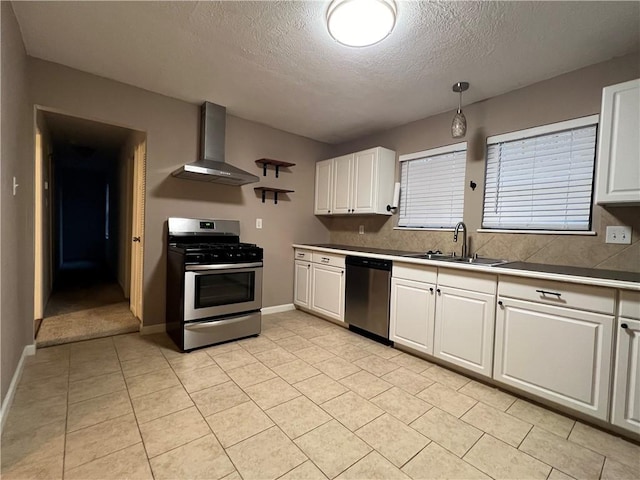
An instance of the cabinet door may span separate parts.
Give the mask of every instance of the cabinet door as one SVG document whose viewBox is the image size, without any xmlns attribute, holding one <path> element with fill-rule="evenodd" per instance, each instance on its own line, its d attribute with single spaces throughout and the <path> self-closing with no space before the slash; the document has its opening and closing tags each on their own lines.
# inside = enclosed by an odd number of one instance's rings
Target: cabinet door
<svg viewBox="0 0 640 480">
<path fill-rule="evenodd" d="M 491 378 L 493 361 L 493 340 L 495 320 L 495 296 L 490 294 L 469 291 L 448 287 L 438 287 L 436 301 L 434 348 L 434 356 Z"/>
<path fill-rule="evenodd" d="M 344 322 L 344 295 L 345 289 L 343 268 L 329 266 L 314 263 L 311 267 L 312 276 L 311 283 L 312 287 L 311 304 L 311 309 L 330 318 Z"/>
<path fill-rule="evenodd" d="M 315 192 L 315 205 L 314 214 L 318 215 L 331 214 L 332 206 L 332 191 L 333 179 L 333 159 L 322 161 L 316 163 Z"/>
<path fill-rule="evenodd" d="M 333 213 L 338 214 L 344 214 L 351 213 L 352 205 L 353 162 L 353 154 L 351 154 L 334 159 L 334 166 Z"/>
<path fill-rule="evenodd" d="M 640 79 L 604 88 L 600 124 L 600 136 L 598 144 L 598 156 L 596 190 L 596 204 L 622 204 L 626 203 L 640 204 Z"/>
<path fill-rule="evenodd" d="M 390 340 L 400 344 L 428 354 L 433 354 L 433 332 L 435 303 L 435 285 L 426 283 L 398 278 L 392 278 L 391 287 Z"/>
<path fill-rule="evenodd" d="M 310 304 L 310 296 L 311 292 L 310 288 L 311 272 L 311 262 L 297 261 L 296 259 L 295 263 L 294 286 L 294 304 L 302 307 L 309 308 Z"/>
<path fill-rule="evenodd" d="M 615 371 L 612 406 L 612 416 L 611 420 L 613 424 L 640 435 L 640 321 L 620 317 L 618 321 L 617 342 L 617 351 L 615 361 Z"/>
<path fill-rule="evenodd" d="M 352 213 L 375 213 L 378 178 L 378 149 L 372 149 L 354 154 L 354 166 L 353 170 L 354 174 L 353 183 L 353 196 Z"/>
<path fill-rule="evenodd" d="M 600 419 L 608 420 L 608 400 L 612 346 L 613 316 L 499 297 L 502 304 L 497 308 L 494 371 L 494 379 Z"/>
</svg>

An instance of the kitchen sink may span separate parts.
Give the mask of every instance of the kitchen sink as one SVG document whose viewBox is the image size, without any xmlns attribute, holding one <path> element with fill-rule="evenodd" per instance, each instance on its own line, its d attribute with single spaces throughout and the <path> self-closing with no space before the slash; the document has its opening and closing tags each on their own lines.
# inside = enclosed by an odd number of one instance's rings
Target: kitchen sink
<svg viewBox="0 0 640 480">
<path fill-rule="evenodd" d="M 450 257 L 445 261 L 456 263 L 478 265 L 493 266 L 508 263 L 508 260 L 486 258 L 480 257 Z"/>
<path fill-rule="evenodd" d="M 403 255 L 404 257 L 420 259 L 434 260 L 438 260 L 453 259 L 452 254 L 436 253 L 420 253 L 416 254 L 411 254 Z"/>
</svg>

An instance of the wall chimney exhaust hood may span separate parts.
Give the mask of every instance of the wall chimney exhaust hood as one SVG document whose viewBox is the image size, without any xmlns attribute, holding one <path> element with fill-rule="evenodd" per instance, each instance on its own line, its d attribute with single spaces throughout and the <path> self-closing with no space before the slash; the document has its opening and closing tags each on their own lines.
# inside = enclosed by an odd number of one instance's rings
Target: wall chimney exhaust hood
<svg viewBox="0 0 640 480">
<path fill-rule="evenodd" d="M 206 101 L 201 107 L 200 150 L 200 160 L 184 165 L 171 174 L 178 178 L 231 185 L 241 185 L 258 182 L 259 177 L 225 162 L 225 142 L 226 108 Z"/>
</svg>

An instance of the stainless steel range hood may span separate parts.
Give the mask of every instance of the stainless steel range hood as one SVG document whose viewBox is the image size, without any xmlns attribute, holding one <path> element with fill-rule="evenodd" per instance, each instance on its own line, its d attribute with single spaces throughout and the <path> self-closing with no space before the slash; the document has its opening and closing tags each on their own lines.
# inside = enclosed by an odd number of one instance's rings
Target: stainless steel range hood
<svg viewBox="0 0 640 480">
<path fill-rule="evenodd" d="M 206 101 L 201 107 L 200 152 L 200 160 L 184 165 L 171 174 L 179 178 L 231 185 L 242 185 L 259 181 L 259 177 L 225 162 L 225 142 L 226 108 Z"/>
</svg>

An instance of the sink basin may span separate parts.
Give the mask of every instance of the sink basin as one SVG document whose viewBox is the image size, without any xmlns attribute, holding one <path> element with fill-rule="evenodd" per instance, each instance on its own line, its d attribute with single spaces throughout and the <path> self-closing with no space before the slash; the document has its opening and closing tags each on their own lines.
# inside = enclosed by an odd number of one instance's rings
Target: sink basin
<svg viewBox="0 0 640 480">
<path fill-rule="evenodd" d="M 417 254 L 402 255 L 409 258 L 423 259 L 432 260 L 437 260 L 452 259 L 452 254 L 434 253 L 421 253 Z"/>
<path fill-rule="evenodd" d="M 477 257 L 479 258 L 469 257 L 449 257 L 446 261 L 457 263 L 468 264 L 480 265 L 493 266 L 503 264 L 509 262 L 506 260 L 496 259 Z"/>
</svg>

